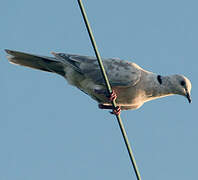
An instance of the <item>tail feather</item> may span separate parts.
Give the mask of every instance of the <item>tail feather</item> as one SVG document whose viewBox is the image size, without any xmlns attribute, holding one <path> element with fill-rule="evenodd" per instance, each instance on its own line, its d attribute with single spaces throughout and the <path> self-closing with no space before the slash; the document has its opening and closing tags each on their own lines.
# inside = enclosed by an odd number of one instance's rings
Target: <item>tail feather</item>
<svg viewBox="0 0 198 180">
<path fill-rule="evenodd" d="M 6 49 L 5 51 L 9 54 L 7 57 L 10 63 L 11 63 L 19 65 L 26 66 L 31 68 L 38 69 L 44 71 L 57 73 L 63 76 L 65 75 L 64 66 L 63 62 L 59 61 L 58 60 L 58 59 L 51 57 L 39 56 L 26 53 L 16 51 L 8 50 Z"/>
</svg>

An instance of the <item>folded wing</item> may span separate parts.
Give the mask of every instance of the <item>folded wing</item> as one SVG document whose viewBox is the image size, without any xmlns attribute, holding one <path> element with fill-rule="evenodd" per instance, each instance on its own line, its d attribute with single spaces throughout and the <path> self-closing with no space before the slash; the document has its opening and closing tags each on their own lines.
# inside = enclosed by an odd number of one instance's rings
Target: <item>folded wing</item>
<svg viewBox="0 0 198 180">
<path fill-rule="evenodd" d="M 141 75 L 141 68 L 137 65 L 135 63 L 131 63 L 123 60 L 117 59 L 112 59 L 114 58 L 110 59 L 103 59 L 104 66 L 111 85 L 114 86 L 133 86 L 139 82 Z M 95 57 L 85 56 L 74 55 L 61 53 L 53 53 L 53 56 L 54 54 L 56 58 L 66 61 L 77 71 L 82 74 L 86 77 L 89 78 L 97 84 L 99 84 L 104 85 L 105 83 L 100 69 L 96 58 Z"/>
</svg>

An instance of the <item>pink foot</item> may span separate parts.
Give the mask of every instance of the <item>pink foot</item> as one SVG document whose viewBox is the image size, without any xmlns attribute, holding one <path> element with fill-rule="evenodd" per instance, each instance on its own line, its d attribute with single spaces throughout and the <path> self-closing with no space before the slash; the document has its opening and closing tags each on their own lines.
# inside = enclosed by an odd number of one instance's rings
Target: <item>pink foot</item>
<svg viewBox="0 0 198 180">
<path fill-rule="evenodd" d="M 117 106 L 115 109 L 112 105 L 108 105 L 100 104 L 97 106 L 101 109 L 112 109 L 112 112 L 110 112 L 111 114 L 118 115 L 121 113 L 121 109 L 120 106 Z M 108 96 L 106 96 L 110 99 L 108 100 L 111 101 L 111 102 L 115 100 L 116 100 L 117 96 L 114 90 L 112 90 L 112 93 Z"/>
<path fill-rule="evenodd" d="M 112 92 L 108 97 L 110 102 L 111 101 L 116 100 L 117 96 L 114 90 L 112 90 Z"/>
<path fill-rule="evenodd" d="M 111 114 L 118 115 L 121 113 L 121 109 L 118 105 L 116 108 L 111 111 L 113 112 L 110 112 Z"/>
</svg>

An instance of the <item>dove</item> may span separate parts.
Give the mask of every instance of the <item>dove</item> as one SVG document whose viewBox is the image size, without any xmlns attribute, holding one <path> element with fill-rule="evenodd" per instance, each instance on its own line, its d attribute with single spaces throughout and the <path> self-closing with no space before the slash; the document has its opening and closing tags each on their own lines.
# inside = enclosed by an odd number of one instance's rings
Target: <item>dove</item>
<svg viewBox="0 0 198 180">
<path fill-rule="evenodd" d="M 36 69 L 49 72 L 56 73 L 64 77 L 68 82 L 70 84 L 76 87 L 98 102 L 99 109 L 113 109 L 112 102 L 115 98 L 118 108 L 113 112 L 119 114 L 121 109 L 122 110 L 136 109 L 142 106 L 145 102 L 159 98 L 172 95 L 181 95 L 187 98 L 190 104 L 191 102 L 191 83 L 189 79 L 182 75 L 177 74 L 166 76 L 159 75 L 155 73 L 145 70 L 136 64 L 135 63 L 115 58 L 102 59 L 113 93 L 109 97 L 105 84 L 97 59 L 94 57 L 62 53 L 51 53 L 55 56 L 53 57 L 42 56 L 5 49 L 8 55 L 7 57 L 10 63 L 25 66 Z"/>
</svg>

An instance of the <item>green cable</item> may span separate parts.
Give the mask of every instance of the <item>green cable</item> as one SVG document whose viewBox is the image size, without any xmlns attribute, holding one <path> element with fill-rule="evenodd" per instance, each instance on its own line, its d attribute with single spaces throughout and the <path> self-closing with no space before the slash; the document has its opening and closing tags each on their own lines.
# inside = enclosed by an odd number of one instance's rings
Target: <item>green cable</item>
<svg viewBox="0 0 198 180">
<path fill-rule="evenodd" d="M 97 47 L 96 42 L 93 35 L 88 19 L 82 2 L 81 0 L 78 0 L 78 3 L 84 20 L 89 36 L 97 58 L 102 74 L 105 81 L 105 84 L 107 88 L 109 94 L 113 93 L 112 92 L 112 89 L 109 82 L 107 75 L 104 68 L 102 60 Z M 129 142 L 124 126 L 121 119 L 120 115 L 119 113 L 116 117 L 118 121 L 119 126 L 121 130 L 122 135 L 124 139 L 125 144 L 127 148 L 128 153 L 132 164 L 137 178 L 139 180 L 141 180 L 141 177 L 136 163 L 135 158 L 133 154 L 132 149 Z M 116 109 L 117 106 L 115 100 L 113 100 L 112 103 L 114 109 Z"/>
</svg>

